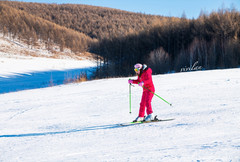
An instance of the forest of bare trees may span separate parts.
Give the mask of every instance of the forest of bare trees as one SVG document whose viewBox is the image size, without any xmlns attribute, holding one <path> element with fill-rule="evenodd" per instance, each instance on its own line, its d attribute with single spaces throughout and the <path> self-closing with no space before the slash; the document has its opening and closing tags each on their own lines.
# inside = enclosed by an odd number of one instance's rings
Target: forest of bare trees
<svg viewBox="0 0 240 162">
<path fill-rule="evenodd" d="M 158 23 L 160 20 L 169 19 L 165 17 L 141 14 L 119 10 L 115 9 L 85 5 L 67 4 L 54 4 L 34 3 L 12 2 L 8 1 L 10 2 L 6 2 L 7 5 L 44 19 L 55 23 L 59 25 L 64 26 L 83 33 L 93 38 L 100 40 L 104 38 L 109 38 L 128 35 L 129 33 L 133 33 L 144 30 L 149 29 L 154 25 Z"/>
<path fill-rule="evenodd" d="M 179 20 L 170 20 L 160 25 L 139 33 L 129 35 L 125 37 L 119 37 L 109 40 L 110 39 L 103 40 L 96 44 L 91 46 L 91 51 L 100 54 L 105 58 L 106 66 L 101 70 L 108 75 L 130 75 L 132 67 L 136 62 L 145 63 L 152 67 L 154 74 L 173 72 L 172 71 L 178 72 L 185 67 L 191 67 L 196 62 L 204 69 L 229 68 L 239 67 L 240 63 L 240 13 L 234 9 L 232 10 L 223 9 L 216 12 L 214 12 L 209 15 L 202 15 L 197 19 L 190 20 L 183 18 Z M 113 62 L 110 67 L 108 61 Z"/>
<path fill-rule="evenodd" d="M 235 9 L 221 9 L 217 12 L 213 12 L 208 15 L 203 13 L 196 19 L 187 19 L 183 16 L 182 18 L 155 16 L 129 12 L 114 9 L 84 5 L 62 4 L 63 5 L 53 4 L 29 3 L 22 2 L 0 1 L 0 31 L 4 36 L 8 36 L 12 39 L 17 39 L 25 42 L 31 46 L 35 45 L 37 41 L 45 42 L 47 50 L 51 50 L 53 44 L 57 44 L 62 51 L 65 48 L 71 49 L 72 53 L 85 52 L 90 52 L 96 54 L 99 61 L 99 67 L 97 71 L 97 78 L 117 76 L 127 76 L 133 74 L 133 65 L 138 62 L 147 64 L 152 67 L 154 74 L 173 72 L 178 72 L 185 67 L 192 67 L 196 62 L 204 69 L 231 68 L 240 66 L 240 12 Z"/>
<path fill-rule="evenodd" d="M 65 48 L 69 48 L 74 52 L 82 52 L 87 50 L 88 46 L 92 39 L 84 34 L 65 28 L 67 27 L 60 26 L 56 24 L 38 17 L 33 16 L 23 11 L 17 10 L 6 5 L 0 3 L 0 30 L 3 34 L 3 36 L 7 35 L 13 39 L 17 39 L 21 42 L 22 41 L 26 42 L 29 45 L 34 45 L 38 40 L 45 43 L 47 49 L 51 50 L 53 44 L 57 44 L 62 51 L 64 47 Z"/>
</svg>

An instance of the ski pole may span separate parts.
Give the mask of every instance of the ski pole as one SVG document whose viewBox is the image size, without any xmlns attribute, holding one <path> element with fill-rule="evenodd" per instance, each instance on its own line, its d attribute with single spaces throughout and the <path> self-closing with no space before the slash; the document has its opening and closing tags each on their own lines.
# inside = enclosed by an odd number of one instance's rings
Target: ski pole
<svg viewBox="0 0 240 162">
<path fill-rule="evenodd" d="M 165 102 L 171 106 L 173 105 L 167 101 L 155 93 L 153 92 L 149 89 L 143 85 L 142 87 L 146 89 L 153 94 L 164 101 Z"/>
<path fill-rule="evenodd" d="M 131 84 L 129 84 L 129 109 L 130 109 L 129 113 L 131 114 Z"/>
</svg>

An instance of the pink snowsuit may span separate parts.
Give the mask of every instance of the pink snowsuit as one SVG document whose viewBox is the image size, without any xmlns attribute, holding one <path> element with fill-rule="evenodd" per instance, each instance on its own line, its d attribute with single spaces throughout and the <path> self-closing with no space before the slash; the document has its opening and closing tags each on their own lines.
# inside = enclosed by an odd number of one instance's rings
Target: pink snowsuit
<svg viewBox="0 0 240 162">
<path fill-rule="evenodd" d="M 144 84 L 141 102 L 140 105 L 139 113 L 139 117 L 144 117 L 145 112 L 145 108 L 147 108 L 147 115 L 148 115 L 154 112 L 152 110 L 151 101 L 152 99 L 154 94 L 153 94 L 149 91 L 153 91 L 151 92 L 155 93 L 155 90 L 152 79 L 152 72 L 151 68 L 147 68 L 145 71 L 144 69 L 141 76 L 138 75 L 138 76 L 137 80 L 133 80 L 133 84 L 137 84 L 141 82 L 145 83 Z M 144 88 L 145 87 L 147 88 Z"/>
</svg>

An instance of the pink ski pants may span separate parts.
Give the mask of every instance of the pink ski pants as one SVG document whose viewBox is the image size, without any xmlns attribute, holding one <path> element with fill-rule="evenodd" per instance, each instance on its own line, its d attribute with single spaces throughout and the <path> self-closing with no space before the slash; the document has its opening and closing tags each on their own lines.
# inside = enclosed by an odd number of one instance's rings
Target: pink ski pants
<svg viewBox="0 0 240 162">
<path fill-rule="evenodd" d="M 145 113 L 145 108 L 148 116 L 150 114 L 153 113 L 151 103 L 153 96 L 154 95 L 150 92 L 145 90 L 143 92 L 141 101 L 140 106 L 139 113 L 139 117 L 144 117 Z"/>
</svg>

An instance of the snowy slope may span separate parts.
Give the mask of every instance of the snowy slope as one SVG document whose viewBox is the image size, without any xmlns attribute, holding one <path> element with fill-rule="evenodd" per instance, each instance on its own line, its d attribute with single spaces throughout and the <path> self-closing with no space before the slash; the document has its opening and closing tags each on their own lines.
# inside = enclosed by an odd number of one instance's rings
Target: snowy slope
<svg viewBox="0 0 240 162">
<path fill-rule="evenodd" d="M 12 75 L 25 74 L 42 71 L 64 70 L 71 69 L 76 69 L 96 66 L 96 65 L 95 61 L 87 60 L 82 59 L 84 60 L 64 59 L 57 59 L 40 57 L 24 56 L 9 54 L 0 52 L 0 77 L 8 77 Z"/>
<path fill-rule="evenodd" d="M 139 86 L 132 87 L 132 115 L 129 114 L 127 78 L 110 79 L 98 80 L 39 89 L 21 91 L 12 93 L 0 94 L 0 161 L 78 161 L 182 161 L 240 161 L 240 108 L 240 69 L 205 71 L 152 76 L 156 89 L 156 93 L 174 104 L 170 107 L 155 96 L 152 102 L 154 113 L 160 118 L 176 118 L 172 121 L 124 127 L 117 127 L 116 123 L 122 123 L 133 120 L 137 115 L 142 90 Z"/>
<path fill-rule="evenodd" d="M 96 62 L 92 60 L 82 59 L 83 60 L 69 59 L 58 59 L 38 57 L 27 56 L 23 56 L 0 52 L 0 94 L 2 93 L 13 92 L 21 90 L 37 88 L 48 87 L 51 85 L 56 85 L 63 84 L 66 80 L 75 78 L 82 73 L 86 73 L 87 76 L 90 77 L 96 66 Z"/>
</svg>

